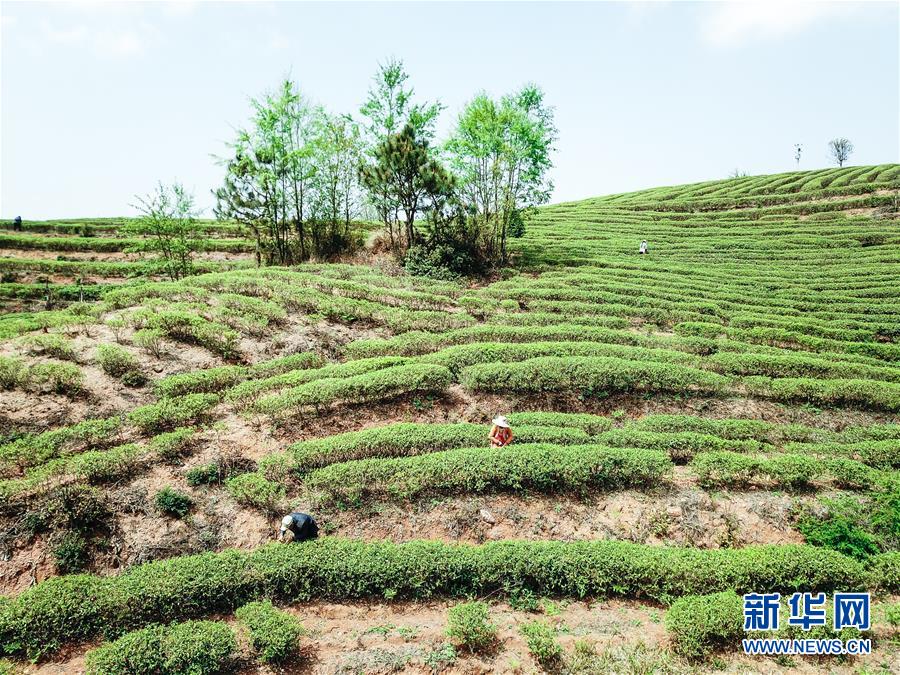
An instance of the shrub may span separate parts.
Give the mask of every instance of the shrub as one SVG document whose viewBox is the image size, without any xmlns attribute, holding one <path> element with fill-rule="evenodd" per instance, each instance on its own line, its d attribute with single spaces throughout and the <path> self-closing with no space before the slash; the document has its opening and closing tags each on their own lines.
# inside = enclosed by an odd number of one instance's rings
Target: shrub
<svg viewBox="0 0 900 675">
<path fill-rule="evenodd" d="M 543 444 L 514 444 L 507 447 L 489 450 L 481 448 L 444 451 L 406 458 L 368 459 L 335 464 L 314 471 L 307 476 L 306 482 L 309 487 L 326 491 L 331 497 L 351 502 L 372 498 L 410 499 L 424 494 L 475 493 L 496 490 L 552 492 L 556 491 L 581 492 L 591 489 L 616 488 L 648 485 L 660 481 L 672 465 L 665 453 L 649 450 L 608 448 L 601 446 L 562 446 Z"/>
<path fill-rule="evenodd" d="M 317 409 L 334 403 L 343 402 L 357 404 L 393 398 L 398 396 L 419 393 L 440 392 L 447 388 L 453 379 L 450 372 L 443 367 L 424 364 L 411 364 L 386 368 L 370 373 L 339 379 L 321 379 L 285 391 L 280 394 L 263 398 L 254 405 L 252 410 L 258 413 L 274 415 L 288 411 L 298 412 L 310 408 Z"/>
<path fill-rule="evenodd" d="M 728 452 L 711 452 L 698 455 L 692 460 L 691 465 L 698 477 L 700 484 L 707 488 L 720 485 L 737 486 L 747 485 L 759 470 L 760 460 L 754 457 Z"/>
<path fill-rule="evenodd" d="M 188 514 L 193 505 L 193 501 L 189 496 L 170 487 L 165 487 L 157 492 L 155 498 L 156 507 L 163 513 L 178 518 L 182 518 Z"/>
<path fill-rule="evenodd" d="M 525 639 L 530 652 L 537 662 L 546 670 L 552 670 L 559 662 L 562 655 L 562 649 L 556 638 L 556 631 L 548 622 L 540 620 L 534 620 L 520 626 L 520 632 Z"/>
<path fill-rule="evenodd" d="M 694 660 L 704 658 L 714 650 L 735 647 L 743 637 L 743 600 L 735 591 L 725 591 L 708 595 L 690 596 L 676 600 L 668 610 L 665 623 L 674 651 L 687 658 Z"/>
<path fill-rule="evenodd" d="M 589 396 L 603 396 L 618 392 L 639 391 L 684 393 L 720 391 L 727 386 L 729 379 L 713 373 L 675 364 L 631 361 L 609 357 L 546 357 L 511 363 L 494 363 L 471 366 L 461 371 L 460 382 L 471 391 L 528 393 L 557 392 L 569 392 Z"/>
<path fill-rule="evenodd" d="M 497 628 L 489 622 L 489 609 L 486 603 L 476 601 L 458 604 L 448 610 L 448 624 L 447 635 L 461 646 L 466 648 L 471 652 L 484 652 L 494 645 L 497 639 Z"/>
<path fill-rule="evenodd" d="M 51 551 L 57 570 L 60 574 L 71 574 L 83 570 L 88 562 L 88 554 L 87 543 L 83 535 L 75 531 L 63 532 L 52 545 Z"/>
<path fill-rule="evenodd" d="M 136 359 L 122 347 L 116 344 L 100 345 L 97 354 L 97 360 L 106 374 L 119 379 L 127 386 L 141 386 L 147 381 Z"/>
<path fill-rule="evenodd" d="M 185 475 L 188 484 L 194 487 L 219 483 L 223 480 L 220 475 L 219 466 L 215 463 L 210 463 L 191 468 Z"/>
<path fill-rule="evenodd" d="M 88 653 L 86 672 L 90 675 L 143 675 L 147 673 L 155 673 L 159 675 L 180 675 L 186 673 L 193 675 L 211 675 L 222 672 L 232 656 L 237 650 L 237 644 L 231 629 L 223 623 L 210 621 L 190 621 L 166 626 L 152 626 L 128 633 L 113 642 L 104 644 Z"/>
<path fill-rule="evenodd" d="M 23 370 L 20 376 L 20 386 L 44 391 L 48 389 L 54 393 L 75 396 L 83 392 L 84 377 L 80 368 L 73 363 L 62 363 L 46 362 L 36 364 Z"/>
<path fill-rule="evenodd" d="M 649 546 L 617 541 L 494 542 L 480 546 L 446 544 L 438 542 L 365 542 L 324 537 L 298 546 L 273 543 L 248 553 L 234 550 L 173 558 L 130 567 L 119 575 L 99 577 L 84 575 L 47 579 L 0 606 L 0 642 L 10 654 L 26 653 L 33 658 L 71 641 L 89 638 L 103 631 L 111 632 L 233 609 L 251 600 L 267 597 L 287 599 L 427 598 L 437 596 L 482 596 L 514 588 L 527 589 L 537 595 L 579 598 L 610 595 L 668 601 L 684 595 L 733 590 L 738 593 L 879 589 L 888 592 L 900 591 L 900 554 L 894 553 L 872 557 L 869 567 L 836 552 L 810 546 L 750 546 L 738 549 L 705 549 Z"/>
<path fill-rule="evenodd" d="M 267 479 L 259 473 L 245 473 L 226 479 L 225 488 L 235 501 L 241 504 L 254 507 L 267 512 L 273 512 L 277 510 L 285 496 L 285 490 L 283 486 Z"/>
<path fill-rule="evenodd" d="M 612 428 L 613 423 L 611 419 L 602 416 L 580 413 L 542 412 L 520 412 L 507 415 L 509 422 L 514 427 L 519 425 L 559 427 L 580 429 L 591 435 L 597 435 Z"/>
<path fill-rule="evenodd" d="M 262 661 L 268 663 L 282 662 L 297 652 L 299 639 L 303 632 L 303 627 L 297 618 L 274 607 L 269 600 L 258 602 L 251 602 L 239 608 L 235 614 L 236 618 L 246 626 L 250 634 L 250 642 Z"/>
<path fill-rule="evenodd" d="M 155 404 L 146 405 L 135 409 L 128 414 L 127 419 L 145 434 L 155 434 L 170 430 L 182 424 L 196 421 L 219 402 L 217 394 L 190 394 L 185 396 L 164 399 Z"/>
<path fill-rule="evenodd" d="M 20 468 L 39 465 L 62 455 L 72 454 L 92 448 L 114 443 L 118 440 L 122 424 L 122 417 L 114 417 L 86 420 L 77 424 L 33 435 L 27 435 L 11 443 L 0 447 L 0 463 L 14 463 Z"/>
<path fill-rule="evenodd" d="M 784 454 L 775 456 L 764 463 L 763 470 L 772 480 L 781 485 L 791 488 L 796 488 L 806 485 L 823 471 L 822 463 L 812 458 L 801 455 Z"/>
<path fill-rule="evenodd" d="M 626 428 L 607 431 L 597 436 L 595 441 L 614 447 L 639 447 L 666 451 L 675 463 L 685 463 L 701 452 L 725 451 L 745 453 L 762 450 L 762 444 L 754 440 L 729 440 L 710 435 L 690 431 L 659 433 Z"/>
<path fill-rule="evenodd" d="M 169 376 L 158 381 L 154 387 L 156 395 L 160 397 L 172 397 L 195 393 L 211 393 L 218 392 L 233 386 L 248 376 L 248 369 L 240 366 L 224 366 Z"/>
<path fill-rule="evenodd" d="M 262 394 L 270 391 L 299 386 L 317 380 L 344 378 L 361 375 L 393 366 L 406 365 L 410 360 L 400 357 L 385 357 L 383 358 L 363 359 L 337 364 L 333 364 L 305 369 L 296 369 L 285 372 L 243 382 L 232 388 L 226 394 L 226 399 L 243 407 L 253 402 Z"/>
<path fill-rule="evenodd" d="M 0 356 L 0 388 L 8 390 L 16 388 L 20 384 L 23 374 L 28 371 L 25 364 L 20 358 Z"/>
<path fill-rule="evenodd" d="M 167 462 L 173 462 L 179 459 L 190 446 L 194 440 L 196 431 L 191 427 L 180 427 L 172 431 L 159 434 L 153 437 L 149 443 L 149 447 L 152 452 Z"/>
<path fill-rule="evenodd" d="M 773 379 L 771 386 L 773 397 L 778 400 L 797 401 L 829 406 L 842 405 L 856 406 L 894 412 L 900 411 L 900 384 L 891 382 L 859 379 L 835 380 L 820 380 L 797 378 Z"/>
<path fill-rule="evenodd" d="M 44 355 L 61 360 L 76 361 L 77 357 L 71 341 L 57 334 L 37 334 L 25 337 L 25 344 L 27 345 L 29 353 L 33 354 Z"/>
<path fill-rule="evenodd" d="M 162 330 L 145 328 L 137 331 L 133 334 L 132 340 L 134 344 L 156 358 L 161 358 L 164 352 L 164 339 L 165 335 Z"/>
<path fill-rule="evenodd" d="M 396 423 L 354 432 L 348 432 L 323 438 L 296 443 L 289 447 L 295 470 L 303 472 L 337 462 L 377 457 L 409 456 L 456 448 L 486 444 L 489 426 L 464 423 L 436 424 L 412 423 Z M 583 430 L 552 427 L 521 426 L 515 428 L 515 440 L 516 444 L 542 442 L 562 444 L 588 443 L 591 439 Z"/>
<path fill-rule="evenodd" d="M 50 491 L 43 505 L 42 512 L 43 519 L 53 526 L 60 526 L 78 531 L 88 531 L 98 526 L 109 516 L 109 511 L 104 493 L 95 487 L 76 483 L 61 485 Z"/>
</svg>

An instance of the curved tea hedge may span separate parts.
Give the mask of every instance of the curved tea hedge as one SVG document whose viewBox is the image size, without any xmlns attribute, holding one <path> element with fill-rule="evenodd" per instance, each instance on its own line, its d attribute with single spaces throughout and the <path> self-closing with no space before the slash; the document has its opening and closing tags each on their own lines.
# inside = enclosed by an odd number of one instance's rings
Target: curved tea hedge
<svg viewBox="0 0 900 675">
<path fill-rule="evenodd" d="M 295 470 L 306 471 L 338 462 L 378 457 L 382 458 L 418 455 L 444 450 L 469 447 L 487 443 L 489 426 L 469 423 L 428 424 L 420 423 L 397 423 L 388 425 L 330 436 L 325 438 L 298 442 L 289 447 Z M 552 426 L 523 426 L 514 429 L 516 443 L 540 443 L 573 444 L 590 442 L 590 434 L 578 428 L 563 428 Z"/>
<path fill-rule="evenodd" d="M 318 408 L 338 402 L 343 402 L 355 404 L 387 399 L 402 395 L 417 393 L 440 392 L 447 388 L 453 380 L 449 370 L 440 366 L 425 364 L 410 364 L 384 368 L 369 373 L 343 378 L 329 378 L 313 381 L 258 400 L 250 408 L 252 412 L 270 415 L 276 415 L 286 412 L 301 412 L 306 408 Z"/>
<path fill-rule="evenodd" d="M 135 566 L 114 577 L 75 575 L 49 579 L 0 604 L 0 644 L 7 654 L 25 654 L 35 659 L 67 643 L 88 639 L 102 633 L 112 635 L 149 625 L 233 610 L 249 601 L 264 598 L 283 599 L 427 598 L 437 596 L 471 596 L 528 589 L 538 595 L 570 597 L 615 596 L 669 601 L 680 596 L 730 590 L 737 592 L 862 590 L 866 588 L 900 591 L 900 564 L 895 553 L 874 557 L 871 568 L 837 552 L 802 545 L 766 546 L 712 550 L 648 546 L 616 541 L 574 542 L 497 542 L 476 546 L 417 541 L 400 544 L 384 542 L 369 543 L 327 537 L 301 545 L 272 543 L 251 552 L 232 550 L 169 559 Z"/>
<path fill-rule="evenodd" d="M 466 388 L 474 391 L 527 393 L 554 392 L 592 392 L 596 394 L 635 391 L 654 391 L 678 393 L 707 392 L 719 392 L 729 384 L 729 379 L 717 374 L 675 364 L 631 361 L 609 357 L 545 357 L 510 363 L 495 363 L 470 366 L 461 372 L 460 381 Z"/>
<path fill-rule="evenodd" d="M 539 492 L 571 491 L 580 492 L 592 489 L 644 486 L 660 481 L 672 466 L 667 454 L 651 450 L 610 448 L 596 445 L 564 446 L 545 444 L 515 444 L 501 448 L 491 449 L 479 448 L 443 451 L 413 457 L 359 460 L 331 465 L 308 474 L 304 483 L 311 488 L 324 491 L 332 498 L 357 503 L 367 498 L 410 499 L 423 494 L 470 493 L 531 490 Z"/>
</svg>

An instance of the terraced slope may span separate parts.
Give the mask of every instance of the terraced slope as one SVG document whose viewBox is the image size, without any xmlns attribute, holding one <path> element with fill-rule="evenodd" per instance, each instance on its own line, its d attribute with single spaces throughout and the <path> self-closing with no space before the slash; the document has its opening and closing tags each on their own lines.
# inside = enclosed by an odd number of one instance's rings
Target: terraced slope
<svg viewBox="0 0 900 675">
<path fill-rule="evenodd" d="M 894 636 L 900 583 L 900 229 L 897 218 L 900 166 L 890 165 L 736 179 L 617 195 L 540 209 L 515 247 L 518 267 L 491 283 L 473 286 L 405 277 L 390 266 L 308 265 L 291 269 L 242 269 L 198 275 L 177 283 L 140 280 L 61 310 L 0 316 L 0 405 L 5 431 L 0 458 L 4 550 L 10 559 L 0 578 L 9 600 L 0 602 L 0 642 L 13 659 L 62 657 L 69 672 L 84 668 L 82 644 L 99 636 L 144 641 L 148 624 L 227 615 L 247 602 L 270 597 L 315 628 L 305 642 L 323 670 L 343 672 L 432 668 L 511 670 L 514 661 L 538 668 L 517 628 L 541 613 L 565 651 L 558 666 L 571 672 L 688 671 L 713 650 L 729 669 L 793 670 L 791 663 L 740 657 L 733 650 L 738 630 L 685 634 L 684 608 L 741 622 L 730 592 L 868 590 L 875 594 L 875 654 L 827 664 L 837 672 L 888 670 L 900 655 Z M 487 598 L 504 624 L 496 651 L 471 655 L 443 633 L 448 605 L 468 596 Z M 291 508 L 314 513 L 328 538 L 302 547 L 269 543 L 278 517 Z M 508 449 L 486 449 L 488 422 L 497 413 L 509 415 L 517 439 Z M 177 518 L 154 500 L 166 486 L 189 496 L 186 518 Z M 222 647 L 233 621 L 226 628 L 187 626 Z M 402 615 L 419 626 L 418 633 L 372 622 Z M 642 238 L 650 243 L 650 255 L 637 254 Z M 80 568 L 87 575 L 55 578 Z"/>
</svg>

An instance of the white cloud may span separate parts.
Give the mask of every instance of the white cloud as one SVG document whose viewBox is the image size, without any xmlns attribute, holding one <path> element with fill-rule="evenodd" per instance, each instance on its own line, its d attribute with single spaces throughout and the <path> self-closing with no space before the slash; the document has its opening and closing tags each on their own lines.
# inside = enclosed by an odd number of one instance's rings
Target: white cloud
<svg viewBox="0 0 900 675">
<path fill-rule="evenodd" d="M 107 34 L 100 36 L 94 46 L 96 51 L 106 55 L 115 56 L 129 56 L 138 54 L 145 50 L 145 40 L 136 32 L 132 30 L 125 30 L 121 32 Z"/>
<path fill-rule="evenodd" d="M 57 44 L 68 45 L 76 45 L 84 43 L 88 35 L 88 29 L 83 25 L 77 25 L 63 28 L 59 28 L 47 22 L 43 22 L 41 26 L 41 32 L 44 38 L 49 41 Z"/>
<path fill-rule="evenodd" d="M 272 35 L 269 40 L 268 45 L 270 49 L 278 51 L 286 49 L 290 46 L 290 40 L 283 34 L 279 32 Z"/>
<path fill-rule="evenodd" d="M 779 38 L 804 29 L 818 21 L 853 11 L 854 4 L 839 2 L 818 2 L 783 0 L 760 0 L 755 2 L 722 2 L 706 5 L 708 12 L 702 23 L 702 33 L 705 40 L 715 46 L 730 46 L 739 45 L 754 40 Z"/>
</svg>

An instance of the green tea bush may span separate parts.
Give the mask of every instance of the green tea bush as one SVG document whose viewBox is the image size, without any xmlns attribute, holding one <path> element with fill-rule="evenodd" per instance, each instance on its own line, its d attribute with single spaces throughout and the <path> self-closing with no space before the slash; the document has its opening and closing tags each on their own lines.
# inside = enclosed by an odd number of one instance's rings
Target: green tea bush
<svg viewBox="0 0 900 675">
<path fill-rule="evenodd" d="M 582 413 L 538 412 L 520 412 L 507 415 L 508 420 L 514 428 L 514 432 L 519 433 L 515 427 L 519 425 L 546 427 L 558 427 L 580 429 L 592 436 L 599 434 L 612 428 L 613 423 L 611 419 L 601 416 Z"/>
<path fill-rule="evenodd" d="M 74 364 L 61 362 L 44 362 L 24 367 L 19 373 L 19 386 L 26 389 L 30 389 L 40 392 L 48 391 L 73 397 L 84 392 L 84 376 L 80 368 Z"/>
<path fill-rule="evenodd" d="M 223 480 L 217 463 L 210 463 L 197 466 L 190 469 L 185 475 L 188 484 L 194 487 L 219 483 Z"/>
<path fill-rule="evenodd" d="M 20 383 L 22 379 L 23 373 L 27 372 L 27 366 L 22 360 L 14 357 L 10 357 L 0 356 L 0 388 L 8 390 L 16 388 Z"/>
<path fill-rule="evenodd" d="M 556 632 L 553 626 L 544 620 L 534 620 L 525 623 L 519 627 L 520 632 L 525 639 L 530 653 L 538 663 L 546 670 L 552 670 L 559 665 L 562 655 L 562 648 L 556 638 Z"/>
<path fill-rule="evenodd" d="M 443 367 L 424 364 L 411 364 L 386 368 L 370 373 L 339 379 L 323 379 L 286 390 L 280 394 L 266 397 L 260 400 L 251 408 L 254 412 L 271 415 L 277 415 L 287 412 L 299 412 L 311 408 L 317 410 L 328 405 L 340 402 L 356 404 L 388 399 L 416 393 L 441 392 L 449 386 L 452 380 L 450 372 Z"/>
<path fill-rule="evenodd" d="M 592 357 L 578 357 L 566 358 L 546 357 L 511 363 L 485 364 L 468 367 L 461 372 L 460 381 L 466 388 L 473 391 L 526 393 L 559 392 L 579 393 L 585 396 L 601 396 L 619 392 L 634 391 L 665 392 L 688 394 L 696 392 L 713 393 L 723 390 L 729 383 L 728 379 L 716 374 L 679 365 L 628 361 L 614 358 Z"/>
<path fill-rule="evenodd" d="M 338 462 L 368 458 L 410 456 L 450 449 L 469 447 L 488 443 L 489 426 L 464 423 L 432 424 L 417 423 L 397 423 L 378 427 L 295 443 L 287 449 L 292 455 L 294 471 L 303 472 Z M 590 442 L 590 436 L 579 428 L 524 426 L 515 427 L 515 443 L 537 443 L 574 444 Z"/>
<path fill-rule="evenodd" d="M 258 473 L 244 473 L 225 479 L 225 488 L 232 498 L 240 504 L 254 507 L 267 512 L 275 512 L 286 495 L 284 487 L 270 480 Z"/>
<path fill-rule="evenodd" d="M 177 518 L 184 518 L 189 512 L 193 505 L 193 500 L 187 495 L 168 486 L 157 492 L 154 499 L 157 509 L 164 514 Z"/>
<path fill-rule="evenodd" d="M 876 469 L 889 470 L 900 468 L 900 442 L 896 439 L 886 440 L 862 441 L 854 443 L 839 444 L 835 443 L 788 443 L 785 447 L 785 451 L 800 454 L 811 454 L 829 457 L 845 457 L 853 459 Z"/>
<path fill-rule="evenodd" d="M 87 420 L 73 425 L 37 434 L 27 435 L 0 447 L 0 465 L 15 465 L 20 469 L 39 465 L 57 457 L 115 443 L 119 440 L 123 418 L 116 416 L 107 418 Z"/>
<path fill-rule="evenodd" d="M 161 330 L 157 329 L 143 328 L 145 329 L 136 330 L 132 337 L 134 345 L 144 350 L 149 354 L 160 359 L 164 352 L 164 341 L 165 333 Z"/>
<path fill-rule="evenodd" d="M 83 570 L 88 564 L 89 556 L 87 543 L 83 535 L 76 531 L 65 531 L 51 545 L 51 551 L 57 571 L 61 574 L 72 574 Z"/>
<path fill-rule="evenodd" d="M 236 618 L 247 627 L 250 634 L 250 643 L 262 662 L 269 663 L 278 663 L 284 661 L 297 653 L 299 639 L 303 632 L 303 628 L 299 620 L 294 616 L 276 608 L 268 601 L 252 602 L 239 608 L 235 613 Z"/>
<path fill-rule="evenodd" d="M 215 394 L 189 394 L 184 396 L 163 399 L 157 403 L 143 406 L 135 409 L 127 415 L 127 420 L 145 434 L 154 434 L 171 430 L 180 425 L 199 420 L 212 408 L 218 403 L 219 397 Z"/>
<path fill-rule="evenodd" d="M 26 653 L 33 658 L 73 641 L 91 638 L 102 630 L 111 632 L 233 609 L 249 601 L 267 597 L 288 599 L 425 598 L 436 596 L 482 596 L 512 588 L 527 589 L 539 596 L 587 597 L 608 595 L 669 601 L 680 596 L 730 590 L 740 593 L 881 589 L 888 593 L 900 591 L 900 554 L 882 554 L 871 559 L 868 568 L 849 557 L 819 547 L 790 545 L 750 546 L 738 549 L 705 549 L 649 546 L 617 541 L 496 542 L 478 546 L 423 542 L 393 543 L 381 541 L 369 543 L 324 537 L 300 546 L 273 543 L 249 553 L 235 550 L 166 559 L 132 567 L 116 576 L 96 577 L 85 575 L 55 578 L 40 583 L 0 606 L 0 642 L 9 654 Z"/>
<path fill-rule="evenodd" d="M 149 449 L 157 456 L 168 462 L 174 462 L 181 458 L 190 447 L 195 439 L 196 430 L 191 427 L 179 427 L 172 431 L 159 434 L 153 437 L 148 444 Z"/>
<path fill-rule="evenodd" d="M 758 474 L 762 462 L 756 457 L 727 452 L 698 454 L 691 462 L 691 466 L 697 475 L 700 483 L 703 487 L 726 486 L 745 486 Z"/>
<path fill-rule="evenodd" d="M 367 498 L 396 499 L 411 499 L 422 495 L 447 493 L 460 494 L 485 492 L 494 490 L 552 492 L 584 492 L 591 489 L 612 489 L 650 485 L 661 481 L 672 465 L 665 453 L 649 450 L 608 448 L 601 446 L 564 446 L 544 444 L 514 444 L 498 449 L 479 448 L 444 451 L 406 458 L 369 459 L 333 464 L 308 474 L 305 482 L 311 488 L 323 491 L 335 499 L 356 503 Z"/>
<path fill-rule="evenodd" d="M 166 626 L 155 625 L 128 633 L 113 642 L 104 644 L 88 653 L 86 661 L 86 672 L 90 675 L 144 675 L 151 672 L 160 675 L 212 675 L 223 672 L 238 648 L 233 632 L 225 623 L 210 621 L 188 621 L 183 623 Z"/>
<path fill-rule="evenodd" d="M 248 374 L 248 368 L 236 366 L 224 366 L 168 376 L 156 382 L 154 388 L 156 395 L 160 397 L 174 397 L 199 393 L 215 393 L 231 387 L 246 378 Z"/>
<path fill-rule="evenodd" d="M 394 366 L 406 365 L 410 360 L 402 357 L 380 357 L 382 358 L 364 359 L 338 364 L 333 364 L 301 370 L 296 370 L 243 382 L 227 391 L 226 400 L 234 402 L 241 407 L 248 406 L 266 392 L 294 387 L 318 380 L 343 378 L 360 375 Z"/>
<path fill-rule="evenodd" d="M 703 659 L 715 650 L 733 648 L 739 644 L 744 635 L 743 626 L 743 599 L 732 590 L 707 595 L 689 596 L 676 600 L 668 610 L 665 621 L 673 649 L 678 654 L 692 660 Z"/>
<path fill-rule="evenodd" d="M 211 321 L 198 314 L 179 310 L 164 310 L 153 313 L 148 319 L 148 328 L 161 330 L 163 334 L 174 340 L 199 345 L 227 359 L 236 358 L 238 354 L 238 346 L 239 334 L 222 323 Z"/>
<path fill-rule="evenodd" d="M 819 405 L 832 406 L 846 405 L 892 412 L 900 411 L 900 383 L 853 379 L 843 380 L 821 380 L 786 378 L 771 381 L 772 396 L 778 400 L 807 402 Z"/>
<path fill-rule="evenodd" d="M 139 386 L 146 381 L 139 364 L 133 355 L 120 346 L 115 344 L 100 345 L 97 351 L 97 360 L 104 372 L 112 377 L 119 378 L 125 383 L 131 386 Z"/>
<path fill-rule="evenodd" d="M 666 451 L 675 463 L 687 463 L 698 453 L 727 451 L 742 453 L 758 452 L 764 448 L 760 442 L 753 440 L 729 440 L 710 435 L 688 431 L 663 433 L 638 431 L 627 428 L 607 431 L 596 436 L 596 442 L 615 447 L 636 447 Z"/>
<path fill-rule="evenodd" d="M 465 648 L 472 652 L 484 652 L 491 648 L 497 641 L 497 627 L 489 622 L 489 609 L 486 603 L 478 601 L 473 601 L 459 604 L 449 609 L 447 635 L 460 646 Z"/>
<path fill-rule="evenodd" d="M 766 461 L 763 466 L 763 472 L 778 484 L 790 488 L 796 488 L 804 486 L 823 472 L 824 466 L 820 461 L 803 455 L 784 454 L 775 456 Z"/>
<path fill-rule="evenodd" d="M 503 344 L 490 342 L 454 346 L 419 357 L 420 362 L 433 363 L 447 367 L 456 375 L 466 367 L 485 363 L 508 362 L 517 362 L 540 357 L 612 357 L 637 361 L 642 360 L 666 363 L 673 363 L 696 367 L 700 365 L 700 361 L 696 356 L 672 350 L 650 349 L 626 345 L 586 342 L 533 342 L 514 344 Z"/>
<path fill-rule="evenodd" d="M 756 420 L 730 419 L 721 420 L 707 419 L 685 415 L 649 415 L 629 424 L 629 430 L 654 432 L 659 433 L 671 433 L 690 432 L 709 435 L 731 440 L 752 440 L 776 442 L 770 436 L 771 432 L 775 425 L 770 423 Z"/>
<path fill-rule="evenodd" d="M 77 356 L 71 341 L 58 334 L 35 334 L 23 339 L 30 354 L 47 356 L 53 358 L 62 360 L 77 361 Z"/>
</svg>

